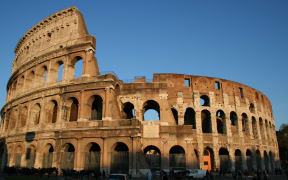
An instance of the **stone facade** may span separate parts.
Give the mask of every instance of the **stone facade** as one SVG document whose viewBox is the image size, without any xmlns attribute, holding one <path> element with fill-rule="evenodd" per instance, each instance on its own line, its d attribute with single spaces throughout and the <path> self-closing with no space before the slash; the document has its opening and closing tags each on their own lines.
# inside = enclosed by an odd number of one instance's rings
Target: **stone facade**
<svg viewBox="0 0 288 180">
<path fill-rule="evenodd" d="M 218 78 L 178 74 L 154 74 L 152 82 L 146 82 L 145 77 L 135 78 L 133 83 L 125 83 L 117 78 L 114 74 L 100 74 L 95 55 L 96 39 L 88 33 L 84 20 L 80 12 L 74 6 L 51 15 L 32 27 L 20 40 L 16 47 L 11 76 L 7 85 L 7 100 L 1 111 L 2 120 L 0 128 L 1 146 L 1 166 L 33 167 L 38 168 L 53 167 L 80 170 L 85 169 L 104 169 L 107 173 L 123 171 L 136 175 L 150 168 L 158 169 L 187 168 L 222 169 L 226 170 L 241 169 L 273 169 L 278 166 L 279 155 L 275 131 L 275 124 L 269 99 L 261 92 L 248 86 L 235 82 Z M 153 121 L 144 119 L 146 111 L 154 111 L 157 115 Z M 78 77 L 75 72 L 76 63 L 82 63 L 82 76 Z"/>
</svg>

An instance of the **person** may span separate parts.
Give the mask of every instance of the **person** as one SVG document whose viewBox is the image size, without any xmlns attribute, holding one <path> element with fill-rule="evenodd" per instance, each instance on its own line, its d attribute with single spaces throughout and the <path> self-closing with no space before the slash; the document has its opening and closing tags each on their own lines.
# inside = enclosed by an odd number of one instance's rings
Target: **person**
<svg viewBox="0 0 288 180">
<path fill-rule="evenodd" d="M 147 180 L 151 180 L 152 178 L 152 174 L 150 170 L 148 170 L 147 176 Z"/>
</svg>

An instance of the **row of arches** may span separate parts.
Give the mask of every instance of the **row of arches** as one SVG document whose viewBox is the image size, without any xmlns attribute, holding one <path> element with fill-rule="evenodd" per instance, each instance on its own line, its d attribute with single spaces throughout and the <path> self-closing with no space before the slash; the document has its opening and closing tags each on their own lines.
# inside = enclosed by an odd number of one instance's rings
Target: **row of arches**
<svg viewBox="0 0 288 180">
<path fill-rule="evenodd" d="M 250 171 L 255 170 L 266 170 L 273 171 L 276 166 L 273 152 L 264 150 L 262 154 L 258 149 L 249 149 L 244 150 L 238 149 L 229 152 L 228 148 L 220 147 L 216 152 L 212 147 L 206 146 L 201 153 L 196 149 L 192 149 L 193 164 L 193 168 L 197 169 L 201 168 L 209 170 L 214 169 L 219 169 L 223 171 L 240 170 L 246 170 Z M 37 153 L 36 146 L 30 145 L 23 154 L 23 149 L 20 145 L 16 147 L 15 152 L 7 152 L 12 157 L 8 158 L 14 162 L 8 162 L 8 164 L 18 167 L 23 167 L 23 166 L 31 168 L 35 166 L 35 162 L 40 159 L 42 162 L 40 163 L 42 168 L 57 167 L 65 169 L 75 169 L 75 158 L 78 151 L 74 146 L 73 143 L 65 143 L 60 150 L 60 156 L 56 156 L 57 153 L 52 144 L 49 143 L 45 146 L 43 151 Z M 192 166 L 187 164 L 187 156 L 189 156 L 185 150 L 181 145 L 175 145 L 170 148 L 169 151 L 168 157 L 165 157 L 157 146 L 153 145 L 147 145 L 140 154 L 137 154 L 138 164 L 137 166 L 141 169 L 163 169 L 161 161 L 169 160 L 169 168 L 180 169 L 185 169 Z M 129 166 L 131 155 L 131 151 L 125 143 L 121 142 L 116 142 L 111 148 L 108 154 L 110 161 L 110 173 L 125 173 L 129 172 Z M 90 142 L 85 146 L 84 151 L 81 155 L 81 159 L 83 159 L 83 168 L 86 170 L 100 170 L 102 162 L 103 152 L 98 143 L 94 142 Z"/>
<path fill-rule="evenodd" d="M 62 80 L 69 79 L 78 78 L 82 76 L 83 63 L 83 59 L 81 56 L 77 56 L 71 59 L 73 60 L 66 66 L 63 60 L 57 60 L 50 64 L 48 63 L 44 63 L 25 72 L 18 76 L 18 78 L 13 81 L 8 89 L 8 99 L 12 96 L 16 95 L 16 94 L 21 92 L 26 89 L 27 90 L 32 89 L 30 88 L 40 87 L 45 84 L 50 83 L 61 82 Z"/>
</svg>

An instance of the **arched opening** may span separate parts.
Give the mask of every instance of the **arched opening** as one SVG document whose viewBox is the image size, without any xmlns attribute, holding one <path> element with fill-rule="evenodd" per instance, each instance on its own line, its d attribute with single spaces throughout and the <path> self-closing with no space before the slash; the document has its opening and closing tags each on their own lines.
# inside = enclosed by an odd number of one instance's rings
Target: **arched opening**
<svg viewBox="0 0 288 180">
<path fill-rule="evenodd" d="M 250 103 L 249 110 L 251 113 L 255 113 L 255 107 L 253 103 Z"/>
<path fill-rule="evenodd" d="M 28 112 L 28 108 L 25 106 L 24 106 L 21 111 L 20 122 L 20 127 L 24 127 L 26 124 Z"/>
<path fill-rule="evenodd" d="M 46 111 L 47 117 L 48 118 L 47 122 L 50 123 L 56 123 L 57 119 L 58 108 L 58 104 L 57 101 L 53 100 L 51 101 L 49 101 Z"/>
<path fill-rule="evenodd" d="M 76 61 L 74 65 L 74 78 L 78 78 L 82 77 L 83 69 L 83 62 L 82 57 L 78 56 L 76 58 L 75 56 L 75 61 Z"/>
<path fill-rule="evenodd" d="M 264 151 L 264 157 L 265 171 L 266 169 L 269 173 L 270 170 L 269 159 L 268 155 L 266 151 Z"/>
<path fill-rule="evenodd" d="M 222 110 L 218 110 L 216 113 L 217 127 L 217 132 L 220 134 L 226 134 L 226 121 L 225 114 Z"/>
<path fill-rule="evenodd" d="M 198 154 L 198 152 L 195 148 L 194 150 L 194 154 L 193 163 L 193 168 L 196 169 L 200 169 L 199 152 Z"/>
<path fill-rule="evenodd" d="M 42 75 L 41 73 L 43 80 L 44 84 L 48 83 L 47 82 L 47 77 L 48 75 L 47 68 L 48 70 L 47 66 L 43 66 L 41 71 Z"/>
<path fill-rule="evenodd" d="M 40 117 L 41 107 L 39 103 L 37 103 L 32 107 L 31 114 L 31 119 L 34 124 L 34 125 L 38 125 L 40 121 Z"/>
<path fill-rule="evenodd" d="M 24 80 L 25 80 L 24 76 L 21 76 L 21 77 L 18 82 L 18 89 L 23 90 Z"/>
<path fill-rule="evenodd" d="M 232 111 L 230 113 L 230 126 L 232 135 L 237 134 L 238 134 L 238 118 L 236 112 Z"/>
<path fill-rule="evenodd" d="M 257 164 L 256 162 L 257 166 L 257 171 L 262 171 L 262 160 L 261 155 L 259 150 L 256 150 L 256 160 Z"/>
<path fill-rule="evenodd" d="M 242 163 L 242 154 L 240 150 L 238 148 L 235 152 L 235 170 L 238 171 L 236 170 L 241 170 L 242 171 L 243 170 Z"/>
<path fill-rule="evenodd" d="M 208 96 L 206 95 L 202 95 L 200 98 L 200 105 L 203 106 L 210 106 L 210 100 Z"/>
<path fill-rule="evenodd" d="M 212 149 L 208 147 L 206 147 L 203 152 L 203 162 L 204 164 L 203 169 L 210 171 L 214 168 L 214 153 Z"/>
<path fill-rule="evenodd" d="M 192 108 L 187 108 L 184 115 L 184 125 L 192 125 L 193 129 L 196 129 L 196 125 L 195 112 Z"/>
<path fill-rule="evenodd" d="M 69 120 L 70 122 L 77 121 L 78 117 L 78 112 L 79 104 L 77 99 L 75 98 L 70 98 L 71 103 L 70 110 L 70 116 Z"/>
<path fill-rule="evenodd" d="M 110 173 L 128 173 L 129 171 L 129 150 L 126 144 L 125 144 L 121 142 L 117 142 L 114 146 L 114 148 L 112 152 L 111 153 L 111 158 Z"/>
<path fill-rule="evenodd" d="M 9 124 L 9 130 L 13 130 L 15 128 L 17 119 L 18 119 L 18 110 L 15 108 L 17 107 L 13 108 L 11 112 L 10 111 Z"/>
<path fill-rule="evenodd" d="M 267 137 L 267 138 L 270 142 L 270 134 L 268 124 L 267 119 L 265 119 L 265 130 Z"/>
<path fill-rule="evenodd" d="M 242 113 L 242 130 L 244 134 L 248 135 L 249 134 L 249 130 L 248 117 L 246 113 Z"/>
<path fill-rule="evenodd" d="M 211 116 L 210 112 L 207 110 L 202 110 L 201 113 L 202 128 L 202 132 L 205 133 L 212 133 L 212 129 Z"/>
<path fill-rule="evenodd" d="M 247 169 L 251 171 L 253 168 L 253 158 L 252 153 L 248 148 L 246 151 L 246 159 Z"/>
<path fill-rule="evenodd" d="M 220 148 L 219 152 L 220 164 L 220 169 L 222 172 L 226 172 L 230 171 L 231 163 L 228 150 L 225 148 Z"/>
<path fill-rule="evenodd" d="M 97 95 L 96 95 L 92 97 L 95 99 L 94 100 L 92 104 L 91 111 L 91 120 L 102 120 L 102 113 L 103 105 L 103 101 L 101 97 Z"/>
<path fill-rule="evenodd" d="M 6 146 L 4 142 L 0 142 L 0 167 L 2 171 L 2 168 L 6 166 L 7 164 L 7 151 Z"/>
<path fill-rule="evenodd" d="M 260 116 L 259 120 L 260 132 L 262 140 L 265 140 L 264 128 L 264 124 L 262 119 Z"/>
<path fill-rule="evenodd" d="M 160 150 L 155 146 L 151 145 L 149 146 L 147 146 L 144 150 L 144 154 L 146 162 L 147 165 L 149 169 L 161 169 L 161 154 Z"/>
<path fill-rule="evenodd" d="M 186 169 L 186 160 L 185 151 L 181 146 L 177 145 L 175 146 L 174 146 L 170 149 L 169 154 L 169 167 L 175 169 Z"/>
<path fill-rule="evenodd" d="M 36 154 L 36 150 L 34 146 L 31 146 L 27 148 L 26 151 L 26 167 L 29 168 L 33 168 L 35 163 Z"/>
<path fill-rule="evenodd" d="M 46 145 L 43 155 L 42 166 L 42 168 L 51 168 L 53 163 L 53 157 L 54 149 L 53 147 L 50 143 Z"/>
<path fill-rule="evenodd" d="M 178 124 L 178 112 L 175 108 L 171 108 L 172 113 L 175 121 L 176 123 L 177 126 Z"/>
<path fill-rule="evenodd" d="M 63 68 L 64 66 L 62 61 L 58 61 L 57 63 L 58 67 L 58 71 L 57 80 L 59 82 L 61 82 L 63 78 Z"/>
<path fill-rule="evenodd" d="M 26 80 L 25 85 L 27 89 L 35 87 L 34 86 L 34 82 L 35 84 L 34 80 L 35 76 L 35 72 L 33 70 L 26 76 Z"/>
<path fill-rule="evenodd" d="M 255 139 L 258 137 L 257 127 L 257 123 L 255 118 L 256 117 L 252 116 L 252 125 L 253 135 Z"/>
<path fill-rule="evenodd" d="M 153 121 L 158 120 L 159 122 L 160 118 L 160 107 L 158 103 L 156 101 L 152 100 L 149 100 L 145 102 L 143 106 L 144 114 L 143 120 L 144 118 L 144 120 Z"/>
<path fill-rule="evenodd" d="M 270 150 L 269 154 L 270 164 L 272 172 L 275 168 L 274 161 L 274 156 L 272 152 Z"/>
<path fill-rule="evenodd" d="M 84 154 L 86 154 L 85 159 L 85 167 L 84 165 L 85 170 L 89 170 L 96 171 L 94 172 L 100 171 L 100 162 L 101 154 L 101 150 L 100 146 L 96 143 L 92 142 L 87 145 L 87 151 L 89 151 Z"/>
<path fill-rule="evenodd" d="M 15 167 L 19 167 L 17 168 L 21 167 L 22 152 L 22 148 L 19 144 L 19 147 L 18 145 L 15 151 L 15 161 L 14 159 L 15 163 Z"/>
<path fill-rule="evenodd" d="M 62 156 L 61 167 L 63 169 L 69 170 L 73 170 L 74 168 L 74 163 L 75 149 L 73 145 L 69 143 L 66 143 L 63 148 Z"/>
<path fill-rule="evenodd" d="M 125 114 L 123 118 L 126 119 L 131 119 L 135 118 L 135 114 L 134 105 L 132 103 L 128 102 L 127 102 L 123 104 L 123 111 Z"/>
</svg>

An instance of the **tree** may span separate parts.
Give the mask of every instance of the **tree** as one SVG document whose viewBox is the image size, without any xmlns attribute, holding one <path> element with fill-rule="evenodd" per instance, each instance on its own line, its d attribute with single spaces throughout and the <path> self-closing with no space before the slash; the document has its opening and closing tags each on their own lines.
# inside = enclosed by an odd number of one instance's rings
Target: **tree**
<svg viewBox="0 0 288 180">
<path fill-rule="evenodd" d="M 279 131 L 277 133 L 277 137 L 279 148 L 279 152 L 281 163 L 283 168 L 287 168 L 288 164 L 288 124 L 282 124 L 280 127 Z"/>
</svg>

